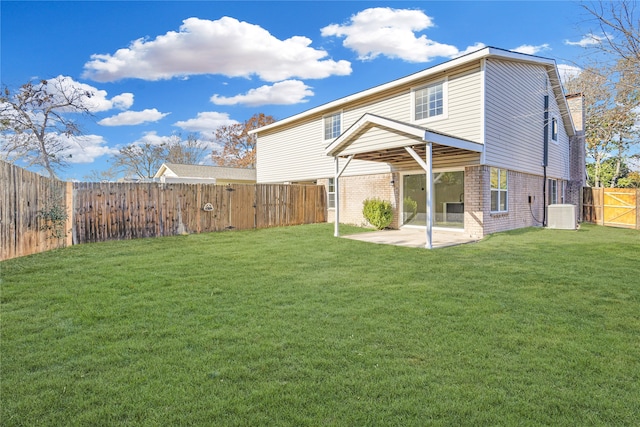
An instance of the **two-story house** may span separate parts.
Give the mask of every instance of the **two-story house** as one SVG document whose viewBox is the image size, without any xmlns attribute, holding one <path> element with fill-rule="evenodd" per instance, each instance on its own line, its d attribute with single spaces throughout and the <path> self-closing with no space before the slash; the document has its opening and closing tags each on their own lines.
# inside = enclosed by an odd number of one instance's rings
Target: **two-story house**
<svg viewBox="0 0 640 427">
<path fill-rule="evenodd" d="M 547 205 L 559 203 L 579 205 L 580 191 L 584 183 L 584 134 L 582 130 L 582 96 L 564 96 L 555 60 L 488 47 L 385 84 L 342 98 L 257 129 L 257 183 L 315 183 L 327 186 L 329 221 L 363 224 L 362 201 L 375 197 L 391 201 L 395 211 L 393 227 L 425 227 L 429 236 L 434 226 L 458 231 L 476 239 L 497 231 L 544 224 Z"/>
</svg>

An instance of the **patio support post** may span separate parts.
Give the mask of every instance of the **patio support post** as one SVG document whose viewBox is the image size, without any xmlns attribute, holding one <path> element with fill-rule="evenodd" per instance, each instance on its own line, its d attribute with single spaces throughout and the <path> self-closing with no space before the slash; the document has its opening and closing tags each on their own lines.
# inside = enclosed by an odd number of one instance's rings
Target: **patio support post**
<svg viewBox="0 0 640 427">
<path fill-rule="evenodd" d="M 432 249 L 433 208 L 433 184 L 432 161 L 432 143 L 427 141 L 426 146 L 426 155 L 425 153 L 426 161 L 426 211 L 426 243 L 425 248 Z"/>
<path fill-rule="evenodd" d="M 410 147 L 405 147 L 405 149 L 423 169 L 426 175 L 426 243 L 425 247 L 428 249 L 432 249 L 432 234 L 433 222 L 432 218 L 433 206 L 433 183 L 432 160 L 432 143 L 426 140 L 425 155 L 425 160 L 423 161 L 417 153 Z"/>
<path fill-rule="evenodd" d="M 335 169 L 334 187 L 335 195 L 334 199 L 335 207 L 334 236 L 339 238 L 339 205 L 340 207 L 339 198 L 339 184 L 338 182 L 340 174 L 339 165 L 339 157 L 334 155 Z"/>
</svg>

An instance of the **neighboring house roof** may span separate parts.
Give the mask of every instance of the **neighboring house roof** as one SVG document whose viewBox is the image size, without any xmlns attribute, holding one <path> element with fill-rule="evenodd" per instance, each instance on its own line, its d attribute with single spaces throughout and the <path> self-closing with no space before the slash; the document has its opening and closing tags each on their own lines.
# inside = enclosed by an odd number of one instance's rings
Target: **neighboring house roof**
<svg viewBox="0 0 640 427">
<path fill-rule="evenodd" d="M 153 178 L 159 178 L 163 176 L 175 178 L 196 179 L 212 179 L 234 181 L 256 181 L 256 169 L 237 168 L 214 166 L 196 165 L 169 163 L 163 163 Z"/>
<path fill-rule="evenodd" d="M 344 97 L 281 120 L 248 132 L 252 134 L 274 129 L 309 116 L 336 109 L 346 103 L 359 100 L 408 83 L 469 63 L 491 57 L 537 64 L 545 66 L 550 79 L 557 102 L 561 111 L 563 120 L 568 132 L 572 135 L 575 130 L 563 90 L 555 60 L 538 56 L 519 53 L 494 47 L 487 47 L 407 76 L 366 90 Z"/>
</svg>

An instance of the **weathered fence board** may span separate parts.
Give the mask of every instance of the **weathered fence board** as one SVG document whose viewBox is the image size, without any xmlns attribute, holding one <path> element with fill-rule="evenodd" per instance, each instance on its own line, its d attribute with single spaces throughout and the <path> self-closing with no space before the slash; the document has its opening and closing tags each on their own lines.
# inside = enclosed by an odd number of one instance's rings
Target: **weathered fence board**
<svg viewBox="0 0 640 427">
<path fill-rule="evenodd" d="M 0 177 L 2 186 L 0 194 L 0 260 L 31 254 L 67 245 L 110 240 L 120 240 L 239 229 L 260 228 L 326 222 L 327 214 L 326 192 L 324 186 L 280 185 L 270 184 L 221 186 L 205 184 L 113 183 L 67 183 L 47 178 L 4 162 L 0 162 Z M 66 207 L 69 217 L 64 229 L 69 231 L 67 239 L 50 239 L 41 228 L 43 220 L 38 213 L 51 204 L 54 199 Z"/>
<path fill-rule="evenodd" d="M 326 196 L 324 186 L 277 185 L 271 184 L 221 186 L 204 184 L 112 183 L 74 183 L 73 196 L 75 208 L 73 238 L 74 244 L 90 242 L 218 231 L 233 229 L 244 229 L 303 224 L 326 221 Z M 210 210 L 204 210 L 205 205 L 210 206 Z"/>
<path fill-rule="evenodd" d="M 640 189 L 618 188 L 597 188 L 585 187 L 583 190 L 583 217 L 584 221 L 601 225 L 640 229 Z"/>
<path fill-rule="evenodd" d="M 54 204 L 66 209 L 67 183 L 47 178 L 5 162 L 0 162 L 0 260 L 23 256 L 65 246 L 69 242 L 64 238 L 57 238 L 41 228 L 46 223 L 40 212 L 50 209 Z M 63 228 L 69 225 L 65 224 Z"/>
</svg>

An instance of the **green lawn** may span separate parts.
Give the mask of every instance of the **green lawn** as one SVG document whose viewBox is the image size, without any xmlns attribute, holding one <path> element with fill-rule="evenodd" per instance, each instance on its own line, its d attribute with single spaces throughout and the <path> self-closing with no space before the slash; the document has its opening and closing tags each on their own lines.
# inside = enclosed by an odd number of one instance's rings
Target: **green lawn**
<svg viewBox="0 0 640 427">
<path fill-rule="evenodd" d="M 512 425 L 593 426 L 638 425 L 640 418 L 640 231 L 583 225 L 579 231 L 527 229 L 490 236 L 479 243 L 433 250 L 385 246 L 332 237 L 332 224 L 304 226 L 82 245 L 0 263 L 1 281 L 1 425 L 49 426 L 178 425 L 231 426 L 401 426 L 450 425 L 485 426 Z"/>
</svg>

